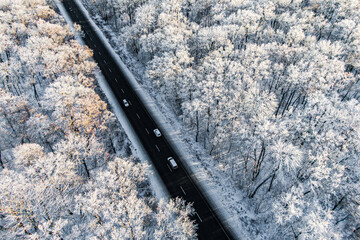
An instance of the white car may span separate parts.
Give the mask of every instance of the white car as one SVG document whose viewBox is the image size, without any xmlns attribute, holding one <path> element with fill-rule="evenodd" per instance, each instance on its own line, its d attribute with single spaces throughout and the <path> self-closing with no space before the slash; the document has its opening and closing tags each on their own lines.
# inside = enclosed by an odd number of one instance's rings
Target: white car
<svg viewBox="0 0 360 240">
<path fill-rule="evenodd" d="M 161 137 L 161 133 L 159 129 L 154 129 L 153 131 L 156 137 Z"/>
<path fill-rule="evenodd" d="M 174 170 L 178 168 L 178 166 L 176 162 L 173 158 L 174 157 L 168 157 L 167 160 L 172 169 L 174 169 Z"/>
<path fill-rule="evenodd" d="M 129 107 L 129 104 L 127 100 L 125 99 L 121 100 L 123 101 L 123 104 L 125 107 Z"/>
</svg>

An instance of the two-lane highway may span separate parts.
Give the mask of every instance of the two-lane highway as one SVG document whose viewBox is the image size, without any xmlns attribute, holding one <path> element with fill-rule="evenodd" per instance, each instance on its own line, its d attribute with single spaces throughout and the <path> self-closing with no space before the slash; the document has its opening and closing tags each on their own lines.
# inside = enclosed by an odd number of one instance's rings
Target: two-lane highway
<svg viewBox="0 0 360 240">
<path fill-rule="evenodd" d="M 80 11 L 79 6 L 71 0 L 64 0 L 63 4 L 72 20 L 80 25 L 84 33 L 82 37 L 87 46 L 93 50 L 95 59 L 118 101 L 122 105 L 123 109 L 133 128 L 147 152 L 169 192 L 172 197 L 182 197 L 188 202 L 192 202 L 196 212 L 193 217 L 196 221 L 198 225 L 198 238 L 207 240 L 212 239 L 234 239 L 229 231 L 227 231 L 214 212 L 192 178 L 184 167 L 183 164 L 170 145 L 164 136 L 157 137 L 154 132 L 154 129 L 158 129 L 162 132 L 161 126 L 158 126 L 149 113 L 132 88 L 127 79 L 113 57 L 103 43 L 95 30 L 89 22 L 85 15 Z M 167 160 L 171 155 L 178 165 L 178 169 L 172 169 Z M 123 99 L 127 100 L 129 106 L 125 106 Z"/>
</svg>

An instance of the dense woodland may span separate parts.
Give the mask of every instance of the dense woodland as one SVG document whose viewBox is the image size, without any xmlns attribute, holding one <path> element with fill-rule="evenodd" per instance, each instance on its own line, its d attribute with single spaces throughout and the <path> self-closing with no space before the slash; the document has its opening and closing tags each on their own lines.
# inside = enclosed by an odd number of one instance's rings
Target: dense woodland
<svg viewBox="0 0 360 240">
<path fill-rule="evenodd" d="M 0 0 L 0 179 L 0 239 L 192 239 L 196 237 L 195 227 L 189 216 L 194 210 L 181 199 L 175 199 L 170 201 L 154 199 L 147 176 L 147 166 L 131 156 L 131 149 L 123 131 L 116 118 L 98 94 L 99 90 L 94 79 L 95 64 L 91 58 L 92 52 L 78 43 L 62 18 L 55 12 L 56 8 L 47 4 L 46 0 Z"/>
<path fill-rule="evenodd" d="M 161 93 L 163 97 L 175 110 L 196 141 L 200 143 L 229 177 L 246 193 L 258 215 L 258 223 L 263 224 L 265 233 L 269 239 L 360 239 L 360 107 L 359 103 L 360 97 L 360 2 L 356 0 L 144 0 L 82 0 L 93 15 L 99 14 L 116 32 L 120 44 L 143 64 L 147 78 Z"/>
</svg>

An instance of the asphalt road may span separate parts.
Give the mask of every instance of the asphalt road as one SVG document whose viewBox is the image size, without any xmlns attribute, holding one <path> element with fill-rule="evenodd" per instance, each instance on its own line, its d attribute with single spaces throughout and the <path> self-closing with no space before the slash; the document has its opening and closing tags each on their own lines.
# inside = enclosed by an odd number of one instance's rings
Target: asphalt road
<svg viewBox="0 0 360 240">
<path fill-rule="evenodd" d="M 218 240 L 225 239 L 234 239 L 229 231 L 227 231 L 213 210 L 209 205 L 208 202 L 184 167 L 181 161 L 167 141 L 164 136 L 156 137 L 153 130 L 157 128 L 161 131 L 161 127 L 156 124 L 138 97 L 119 67 L 98 36 L 96 32 L 91 26 L 86 18 L 73 1 L 69 0 L 64 0 L 63 3 L 72 20 L 80 25 L 84 33 L 82 37 L 87 46 L 93 50 L 95 59 L 118 101 L 122 106 L 124 111 L 132 126 L 151 159 L 162 180 L 173 198 L 178 197 L 182 197 L 188 202 L 193 202 L 196 213 L 193 218 L 198 223 L 198 238 L 207 240 L 214 239 Z M 175 170 L 171 169 L 167 162 L 169 156 L 173 156 L 179 167 Z M 122 103 L 125 98 L 129 103 L 129 107 L 125 107 Z"/>
</svg>

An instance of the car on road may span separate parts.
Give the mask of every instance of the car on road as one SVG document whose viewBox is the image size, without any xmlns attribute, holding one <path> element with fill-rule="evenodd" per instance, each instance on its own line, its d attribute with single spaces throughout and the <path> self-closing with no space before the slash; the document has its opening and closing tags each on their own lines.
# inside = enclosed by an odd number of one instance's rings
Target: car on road
<svg viewBox="0 0 360 240">
<path fill-rule="evenodd" d="M 122 100 L 123 102 L 124 107 L 129 107 L 129 104 L 127 100 L 125 99 Z"/>
<path fill-rule="evenodd" d="M 168 157 L 167 160 L 171 168 L 175 170 L 176 168 L 177 170 L 178 166 L 176 162 L 173 157 Z"/>
<path fill-rule="evenodd" d="M 161 137 L 161 133 L 159 129 L 154 129 L 153 131 L 156 137 Z"/>
</svg>

